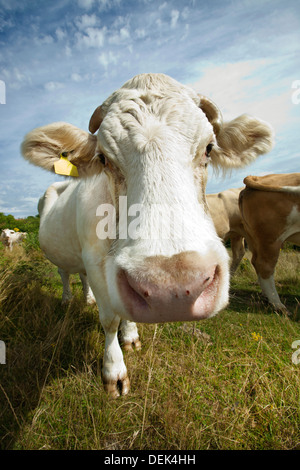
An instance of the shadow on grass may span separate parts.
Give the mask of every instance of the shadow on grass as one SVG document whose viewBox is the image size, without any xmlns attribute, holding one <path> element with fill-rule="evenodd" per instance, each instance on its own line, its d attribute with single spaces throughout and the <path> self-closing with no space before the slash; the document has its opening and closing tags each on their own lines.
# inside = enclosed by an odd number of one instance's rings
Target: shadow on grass
<svg viewBox="0 0 300 470">
<path fill-rule="evenodd" d="M 230 288 L 230 308 L 241 313 L 249 313 L 272 314 L 276 311 L 273 307 L 259 290 L 259 288 L 247 288 L 243 289 L 234 287 Z M 300 321 L 300 302 L 296 295 L 292 294 L 283 293 L 278 289 L 279 296 L 282 302 L 286 307 L 289 313 L 289 318 L 293 321 Z M 283 314 L 282 312 L 278 311 L 279 316 Z"/>
<path fill-rule="evenodd" d="M 12 449 L 22 427 L 27 421 L 29 415 L 39 404 L 43 388 L 53 380 L 64 375 L 71 366 L 79 371 L 84 369 L 85 360 L 92 364 L 96 374 L 100 376 L 100 358 L 102 354 L 101 350 L 104 343 L 104 336 L 101 331 L 96 307 L 86 306 L 80 294 L 76 292 L 74 298 L 67 307 L 62 307 L 60 298 L 57 293 L 56 280 L 55 275 L 36 263 L 19 264 L 2 279 L 2 301 L 0 305 L 0 339 L 6 343 L 6 364 L 0 366 L 0 449 Z"/>
</svg>

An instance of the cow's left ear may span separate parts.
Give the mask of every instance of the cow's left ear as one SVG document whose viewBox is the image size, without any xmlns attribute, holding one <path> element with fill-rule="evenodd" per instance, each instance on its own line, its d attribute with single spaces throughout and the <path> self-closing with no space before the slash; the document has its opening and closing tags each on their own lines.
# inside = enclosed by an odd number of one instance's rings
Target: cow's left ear
<svg viewBox="0 0 300 470">
<path fill-rule="evenodd" d="M 200 99 L 199 107 L 201 108 L 201 109 L 205 114 L 210 123 L 212 124 L 214 132 L 216 136 L 218 135 L 222 125 L 222 115 L 219 109 L 215 104 L 215 103 L 205 96 L 200 94 L 197 95 Z"/>
<path fill-rule="evenodd" d="M 253 162 L 259 155 L 267 153 L 272 149 L 274 141 L 274 134 L 273 130 L 269 124 L 263 121 L 248 115 L 242 115 L 232 121 L 222 124 L 216 134 L 217 142 L 210 153 L 212 165 L 217 167 L 226 169 L 243 167 Z"/>
<path fill-rule="evenodd" d="M 93 134 L 98 130 L 100 126 L 103 119 L 103 115 L 101 106 L 98 106 L 93 113 L 90 119 L 89 124 L 89 131 Z"/>
<path fill-rule="evenodd" d="M 92 159 L 95 155 L 97 137 L 70 124 L 62 122 L 56 122 L 33 130 L 26 135 L 21 146 L 21 151 L 24 157 L 32 163 L 45 169 L 54 172 L 56 168 L 63 168 L 65 163 L 66 172 L 59 173 L 59 170 L 55 172 L 66 175 L 77 176 L 85 175 L 88 169 L 93 173 L 97 173 L 102 170 L 100 162 L 97 169 L 97 159 Z M 57 165 L 58 161 L 62 164 Z"/>
</svg>

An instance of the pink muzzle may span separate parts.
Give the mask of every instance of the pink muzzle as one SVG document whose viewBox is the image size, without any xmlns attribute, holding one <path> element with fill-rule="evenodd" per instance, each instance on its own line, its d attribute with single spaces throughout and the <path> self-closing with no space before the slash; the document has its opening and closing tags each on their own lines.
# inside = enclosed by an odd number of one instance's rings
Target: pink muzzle
<svg viewBox="0 0 300 470">
<path fill-rule="evenodd" d="M 142 269 L 130 274 L 123 269 L 118 271 L 118 288 L 127 313 L 131 317 L 132 321 L 146 323 L 156 323 L 176 321 L 193 321 L 207 318 L 214 313 L 220 284 L 220 266 L 214 263 L 209 264 L 204 262 L 196 252 L 185 252 L 168 258 L 160 256 L 146 258 Z"/>
</svg>

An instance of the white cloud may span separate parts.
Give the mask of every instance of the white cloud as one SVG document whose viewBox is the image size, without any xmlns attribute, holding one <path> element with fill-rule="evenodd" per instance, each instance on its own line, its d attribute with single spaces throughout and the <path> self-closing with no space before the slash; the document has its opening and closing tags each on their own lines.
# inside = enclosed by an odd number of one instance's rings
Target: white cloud
<svg viewBox="0 0 300 470">
<path fill-rule="evenodd" d="M 57 28 L 55 32 L 56 36 L 59 41 L 62 40 L 64 40 L 66 36 L 66 34 L 60 27 L 58 28 Z"/>
<path fill-rule="evenodd" d="M 36 204 L 37 202 L 37 197 L 25 196 L 24 198 L 24 196 L 20 198 L 21 201 L 28 202 Z"/>
<path fill-rule="evenodd" d="M 62 88 L 64 88 L 64 84 L 59 82 L 50 81 L 45 84 L 44 87 L 47 91 L 52 92 Z"/>
<path fill-rule="evenodd" d="M 105 44 L 104 43 L 106 30 L 106 26 L 101 29 L 92 27 L 88 27 L 85 32 L 85 34 L 79 33 L 76 35 L 77 39 L 77 43 L 79 47 L 85 46 L 89 48 L 96 47 L 94 48 L 101 47 Z"/>
<path fill-rule="evenodd" d="M 93 5 L 94 4 L 94 0 L 78 0 L 78 6 L 85 9 L 89 10 Z"/>
<path fill-rule="evenodd" d="M 283 89 L 281 83 L 276 80 L 276 87 L 271 80 L 269 84 L 266 76 L 267 72 L 274 64 L 271 59 L 259 59 L 233 63 L 228 63 L 216 66 L 211 64 L 206 68 L 200 80 L 191 85 L 196 91 L 209 97 L 213 100 L 220 109 L 225 119 L 232 119 L 243 113 L 251 114 L 269 122 L 277 130 L 287 123 L 290 107 L 290 88 Z"/>
<path fill-rule="evenodd" d="M 130 38 L 130 33 L 127 27 L 122 27 L 119 32 L 109 35 L 108 41 L 110 44 L 119 45 L 123 43 L 125 41 Z"/>
<path fill-rule="evenodd" d="M 145 37 L 146 35 L 145 29 L 141 28 L 137 28 L 139 29 L 136 29 L 135 34 L 137 39 L 141 39 Z"/>
<path fill-rule="evenodd" d="M 84 79 L 83 78 L 80 74 L 76 73 L 72 73 L 71 76 L 71 80 L 75 82 L 80 82 Z"/>
<path fill-rule="evenodd" d="M 48 44 L 52 44 L 54 41 L 53 37 L 50 35 L 43 35 L 45 36 L 37 37 L 35 38 L 35 42 L 40 45 L 40 44 L 44 45 L 43 44 L 47 45 Z"/>
<path fill-rule="evenodd" d="M 120 32 L 120 36 L 121 40 L 122 40 L 126 39 L 130 37 L 130 33 L 128 29 L 126 27 L 122 27 L 124 28 L 121 28 Z"/>
<path fill-rule="evenodd" d="M 72 48 L 71 50 L 70 46 L 66 45 L 65 47 L 65 51 L 66 57 L 71 57 L 72 55 Z"/>
<path fill-rule="evenodd" d="M 177 24 L 177 22 L 179 18 L 179 11 L 177 10 L 172 10 L 171 13 L 171 28 L 175 28 Z"/>
<path fill-rule="evenodd" d="M 107 9 L 118 8 L 120 5 L 122 0 L 97 0 L 99 10 L 102 11 Z"/>
<path fill-rule="evenodd" d="M 98 20 L 95 14 L 89 15 L 85 14 L 75 19 L 75 23 L 78 28 L 79 29 L 84 31 L 85 29 L 89 27 L 93 27 L 97 24 Z"/>
<path fill-rule="evenodd" d="M 17 68 L 14 68 L 14 77 L 16 80 L 21 82 L 25 80 L 26 76 L 20 72 L 21 71 Z"/>
<path fill-rule="evenodd" d="M 101 11 L 106 9 L 115 7 L 120 5 L 121 0 L 96 0 L 96 4 L 94 0 L 78 0 L 78 6 L 86 10 L 90 10 L 93 6 L 97 5 L 99 10 Z"/>
<path fill-rule="evenodd" d="M 158 10 L 159 8 L 159 12 L 160 11 L 164 9 L 168 6 L 167 2 L 163 2 L 165 3 L 160 4 Z"/>
<path fill-rule="evenodd" d="M 117 64 L 119 59 L 119 56 L 114 54 L 110 51 L 106 52 L 103 52 L 99 57 L 99 61 L 102 66 L 107 70 L 108 66 L 111 64 Z"/>
</svg>

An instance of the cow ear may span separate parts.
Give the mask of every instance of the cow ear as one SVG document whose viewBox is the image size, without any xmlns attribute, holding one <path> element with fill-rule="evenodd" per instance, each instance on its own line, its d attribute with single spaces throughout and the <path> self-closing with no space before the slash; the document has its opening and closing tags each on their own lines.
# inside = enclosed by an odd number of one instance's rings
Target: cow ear
<svg viewBox="0 0 300 470">
<path fill-rule="evenodd" d="M 200 94 L 198 94 L 199 98 L 200 98 L 200 102 L 199 106 L 205 114 L 210 123 L 212 124 L 214 132 L 216 136 L 219 134 L 220 129 L 222 125 L 222 115 L 219 109 L 215 104 L 215 103 L 205 96 Z"/>
<path fill-rule="evenodd" d="M 25 159 L 38 166 L 50 171 L 54 172 L 56 168 L 62 168 L 65 164 L 66 172 L 55 171 L 61 174 L 75 176 L 86 174 L 88 167 L 92 173 L 98 173 L 102 168 L 100 162 L 97 168 L 97 159 L 93 159 L 95 154 L 97 137 L 70 124 L 62 122 L 56 122 L 33 130 L 26 135 L 21 146 L 21 151 Z M 76 167 L 75 172 L 73 167 Z"/>
<path fill-rule="evenodd" d="M 253 162 L 259 155 L 267 153 L 273 148 L 274 136 L 273 130 L 269 124 L 263 121 L 248 115 L 243 115 L 231 121 L 221 125 L 219 131 L 216 135 L 218 145 L 214 146 L 210 154 L 213 166 L 225 169 L 243 167 Z"/>
<path fill-rule="evenodd" d="M 100 126 L 103 119 L 102 111 L 101 106 L 98 106 L 95 110 L 90 119 L 89 124 L 89 131 L 93 134 L 98 130 Z"/>
</svg>

